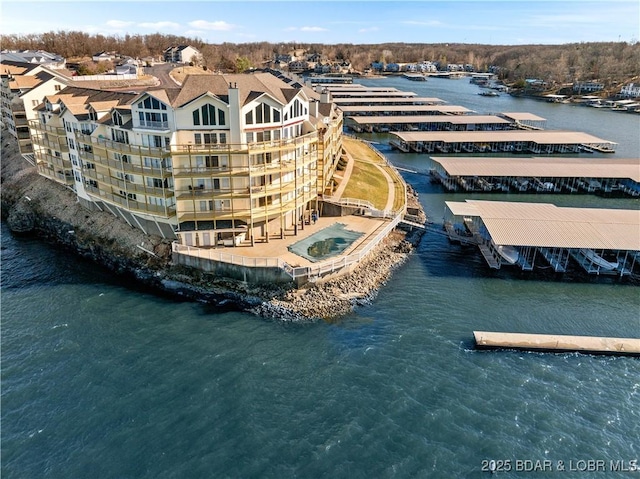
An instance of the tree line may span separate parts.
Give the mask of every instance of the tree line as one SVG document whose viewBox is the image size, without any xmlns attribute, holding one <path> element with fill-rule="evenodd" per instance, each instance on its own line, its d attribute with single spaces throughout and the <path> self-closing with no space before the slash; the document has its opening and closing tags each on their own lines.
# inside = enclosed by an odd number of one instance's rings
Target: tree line
<svg viewBox="0 0 640 479">
<path fill-rule="evenodd" d="M 201 51 L 203 65 L 212 70 L 235 71 L 239 64 L 259 68 L 267 65 L 276 55 L 302 49 L 309 53 L 318 53 L 328 60 L 349 60 L 356 71 L 362 71 L 375 62 L 411 63 L 426 60 L 447 64 L 471 64 L 476 71 L 487 71 L 489 67 L 497 67 L 502 81 L 513 82 L 530 78 L 538 78 L 555 85 L 578 81 L 599 80 L 609 86 L 620 84 L 640 75 L 640 43 L 609 42 L 576 43 L 556 45 L 493 45 L 454 43 L 440 44 L 396 43 L 374 44 L 319 44 L 254 42 L 237 44 L 231 43 L 211 44 L 195 38 L 157 33 L 146 35 L 93 35 L 77 31 L 53 31 L 45 33 L 22 35 L 0 35 L 1 47 L 8 50 L 35 50 L 40 49 L 61 55 L 69 60 L 90 56 L 101 51 L 113 51 L 136 58 L 161 56 L 165 49 L 173 45 L 190 45 Z"/>
</svg>

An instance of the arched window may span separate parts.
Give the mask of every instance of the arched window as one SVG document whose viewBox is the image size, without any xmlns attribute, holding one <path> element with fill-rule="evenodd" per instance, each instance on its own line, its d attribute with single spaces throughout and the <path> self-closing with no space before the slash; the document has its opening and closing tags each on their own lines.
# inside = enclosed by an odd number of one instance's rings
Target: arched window
<svg viewBox="0 0 640 479">
<path fill-rule="evenodd" d="M 219 109 L 210 104 L 206 104 L 199 109 L 192 111 L 193 119 L 193 123 L 196 127 L 201 125 L 206 126 L 225 125 L 225 113 L 223 110 Z"/>
</svg>

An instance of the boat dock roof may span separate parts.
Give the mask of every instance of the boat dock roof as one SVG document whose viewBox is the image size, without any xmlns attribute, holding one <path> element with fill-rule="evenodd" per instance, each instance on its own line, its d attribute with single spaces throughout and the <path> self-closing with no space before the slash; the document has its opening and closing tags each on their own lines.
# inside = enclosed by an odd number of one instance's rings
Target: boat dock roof
<svg viewBox="0 0 640 479">
<path fill-rule="evenodd" d="M 444 202 L 454 216 L 479 217 L 484 225 L 493 242 L 498 245 L 557 248 L 585 248 L 603 250 L 615 250 L 640 251 L 640 210 L 561 207 L 545 203 L 529 203 L 473 200 L 463 202 Z"/>
<path fill-rule="evenodd" d="M 508 125 L 513 123 L 509 120 L 493 115 L 392 115 L 385 116 L 350 116 L 348 120 L 360 124 L 415 124 L 438 123 L 447 123 L 459 125 L 464 124 L 501 124 Z"/>
<path fill-rule="evenodd" d="M 323 85 L 322 88 L 332 92 L 334 91 L 345 92 L 361 92 L 365 91 L 372 92 L 394 92 L 401 91 L 394 87 L 383 87 L 365 86 L 361 84 L 332 84 L 330 85 Z"/>
<path fill-rule="evenodd" d="M 331 93 L 334 98 L 347 97 L 361 97 L 384 98 L 409 98 L 418 96 L 415 92 L 397 91 L 342 91 L 338 89 L 331 92 Z"/>
<path fill-rule="evenodd" d="M 542 122 L 546 122 L 546 119 L 534 114 L 526 112 L 506 112 L 500 114 L 504 117 L 510 119 L 514 121 L 527 121 Z"/>
<path fill-rule="evenodd" d="M 532 131 L 526 130 L 508 130 L 506 131 L 448 131 L 426 132 L 394 132 L 393 134 L 397 136 L 402 140 L 408 142 L 435 142 L 439 141 L 447 143 L 457 142 L 461 143 L 468 142 L 483 142 L 487 143 L 492 142 L 534 142 L 544 144 L 566 144 L 570 143 L 589 144 L 593 143 L 600 144 L 616 144 L 613 142 L 598 138 L 592 135 L 582 132 L 559 130 L 536 130 Z"/>
<path fill-rule="evenodd" d="M 404 105 L 354 106 L 338 105 L 338 107 L 345 114 L 351 114 L 350 116 L 356 116 L 352 114 L 358 113 L 366 114 L 369 113 L 378 113 L 387 112 L 391 114 L 396 113 L 400 114 L 405 113 L 419 113 L 421 112 L 426 114 L 430 113 L 450 114 L 463 114 L 472 113 L 474 111 L 462 106 L 452 105 L 423 104 L 421 105 Z"/>
<path fill-rule="evenodd" d="M 640 159 L 622 159 L 614 158 L 610 159 L 592 158 L 543 158 L 539 157 L 527 158 L 495 157 L 452 157 L 432 156 L 432 160 L 440 164 L 449 176 L 508 177 L 577 178 L 627 178 L 640 183 Z"/>
<path fill-rule="evenodd" d="M 369 105 L 375 108 L 378 108 L 376 104 L 380 105 L 385 104 L 393 106 L 403 106 L 430 105 L 447 103 L 444 100 L 433 97 L 419 97 L 397 98 L 364 97 L 355 98 L 350 97 L 338 97 L 331 100 L 339 106 L 344 105 L 348 105 L 363 104 L 363 106 Z"/>
</svg>

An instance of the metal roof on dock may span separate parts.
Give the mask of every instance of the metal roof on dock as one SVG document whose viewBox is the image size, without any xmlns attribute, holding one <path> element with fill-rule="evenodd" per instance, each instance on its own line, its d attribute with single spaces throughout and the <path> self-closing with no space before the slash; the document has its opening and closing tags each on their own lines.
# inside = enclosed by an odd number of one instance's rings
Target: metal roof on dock
<svg viewBox="0 0 640 479">
<path fill-rule="evenodd" d="M 394 112 L 398 113 L 405 112 L 440 112 L 444 114 L 448 113 L 455 114 L 461 114 L 472 113 L 474 111 L 462 106 L 452 105 L 443 105 L 430 104 L 416 105 L 391 105 L 369 106 L 344 106 L 338 105 L 339 109 L 346 113 L 363 112 L 361 113 L 384 112 Z M 393 117 L 393 115 L 389 115 L 389 117 Z"/>
<path fill-rule="evenodd" d="M 546 119 L 534 114 L 526 112 L 506 112 L 500 114 L 505 117 L 511 119 L 515 121 L 546 121 Z"/>
<path fill-rule="evenodd" d="M 388 115 L 384 116 L 350 116 L 348 120 L 361 124 L 376 124 L 423 123 L 440 123 L 463 124 L 513 124 L 509 120 L 493 115 L 393 115 L 395 116 Z"/>
<path fill-rule="evenodd" d="M 383 104 L 395 103 L 398 105 L 391 105 L 394 106 L 415 106 L 440 104 L 447 103 L 444 100 L 433 97 L 414 97 L 392 98 L 368 97 L 360 97 L 356 98 L 352 97 L 338 97 L 331 100 L 339 106 L 342 103 L 370 103 L 372 108 L 380 108 L 372 104 L 378 103 Z M 410 105 L 406 103 L 411 102 Z"/>
<path fill-rule="evenodd" d="M 608 141 L 583 132 L 556 130 L 552 131 L 546 130 L 500 130 L 496 131 L 447 131 L 425 132 L 393 132 L 392 134 L 407 142 L 436 142 L 441 141 L 446 143 L 481 142 L 533 142 L 541 144 L 606 144 L 615 145 L 615 142 Z"/>
<path fill-rule="evenodd" d="M 562 207 L 551 204 L 471 200 L 464 202 L 445 202 L 446 206 L 455 216 L 471 216 L 480 217 L 494 243 L 500 245 L 542 247 L 575 248 L 640 251 L 640 210 Z"/>
<path fill-rule="evenodd" d="M 406 98 L 416 97 L 418 95 L 414 92 L 398 91 L 345 91 L 335 90 L 331 92 L 333 97 L 340 98 L 338 95 L 349 95 L 349 97 L 385 97 L 393 98 L 397 97 Z"/>
<path fill-rule="evenodd" d="M 628 178 L 640 183 L 640 159 L 622 159 L 614 158 L 610 159 L 592 158 L 544 158 L 540 157 L 526 158 L 496 157 L 448 157 L 432 156 L 432 160 L 440 164 L 450 176 L 512 177 L 574 178 Z"/>
</svg>

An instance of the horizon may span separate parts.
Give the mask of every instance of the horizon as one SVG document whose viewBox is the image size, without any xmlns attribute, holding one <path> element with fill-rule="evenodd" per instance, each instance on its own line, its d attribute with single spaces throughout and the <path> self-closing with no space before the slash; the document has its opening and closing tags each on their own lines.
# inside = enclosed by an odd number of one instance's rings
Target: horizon
<svg viewBox="0 0 640 479">
<path fill-rule="evenodd" d="M 181 36 L 211 44 L 230 43 L 236 44 L 251 43 L 349 44 L 360 45 L 393 43 L 432 44 L 458 44 L 504 46 L 616 42 L 637 43 L 639 35 L 640 3 L 634 0 L 603 1 L 591 0 L 580 2 L 576 0 L 495 1 L 353 1 L 345 2 L 330 0 L 321 3 L 308 1 L 207 1 L 176 2 L 157 0 L 128 2 L 116 1 L 33 1 L 3 0 L 0 12 L 0 29 L 3 35 L 40 35 L 45 33 L 78 31 L 93 35 L 115 36 L 160 34 Z M 21 14 L 25 11 L 38 11 L 39 20 Z M 302 15 L 296 14 L 305 4 L 312 7 Z M 326 15 L 317 15 L 317 10 L 326 8 L 332 11 Z M 78 9 L 79 4 L 90 8 Z"/>
</svg>

